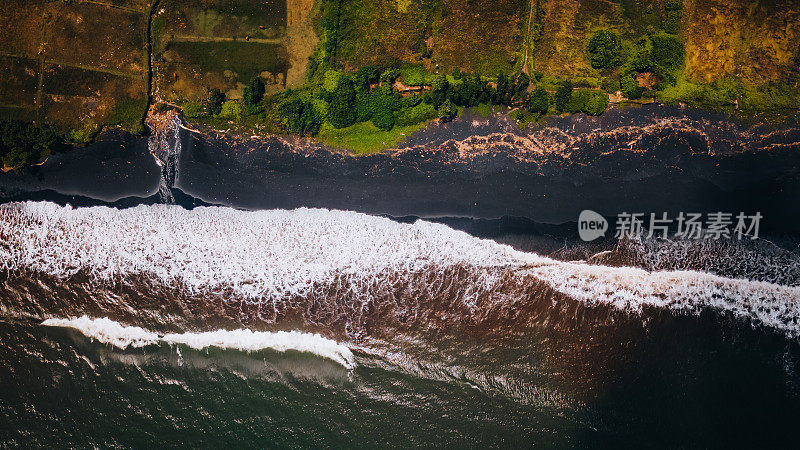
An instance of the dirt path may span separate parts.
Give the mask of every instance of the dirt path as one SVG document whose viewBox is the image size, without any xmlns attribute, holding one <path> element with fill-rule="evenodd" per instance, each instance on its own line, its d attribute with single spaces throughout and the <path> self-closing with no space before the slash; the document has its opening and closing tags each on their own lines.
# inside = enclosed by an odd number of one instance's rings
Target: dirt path
<svg viewBox="0 0 800 450">
<path fill-rule="evenodd" d="M 189 36 L 183 35 L 181 36 L 176 36 L 171 40 L 174 42 L 244 42 L 268 44 L 280 44 L 284 43 L 284 38 L 270 39 L 251 38 L 248 40 L 241 38 L 218 37 L 200 36 Z"/>
<path fill-rule="evenodd" d="M 527 28 L 527 32 L 525 42 L 525 51 L 522 71 L 529 76 L 528 62 L 530 42 L 531 36 L 530 37 L 534 8 L 535 10 L 535 2 L 538 6 L 538 0 L 531 0 L 529 10 L 529 16 Z"/>
</svg>

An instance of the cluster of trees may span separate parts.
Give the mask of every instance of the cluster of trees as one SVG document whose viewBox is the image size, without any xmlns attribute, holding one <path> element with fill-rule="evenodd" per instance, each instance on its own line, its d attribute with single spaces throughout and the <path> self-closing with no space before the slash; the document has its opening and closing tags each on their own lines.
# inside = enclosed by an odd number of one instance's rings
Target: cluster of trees
<svg viewBox="0 0 800 450">
<path fill-rule="evenodd" d="M 581 112 L 590 115 L 598 115 L 603 113 L 608 106 L 608 96 L 605 92 L 596 90 L 575 89 L 570 81 L 564 81 L 559 86 L 554 96 L 554 102 L 556 109 L 560 112 L 579 113 Z"/>
<path fill-rule="evenodd" d="M 184 105 L 184 114 L 189 117 L 197 117 L 212 116 L 216 118 L 232 120 L 240 120 L 246 114 L 254 115 L 263 112 L 263 108 L 260 103 L 264 99 L 265 91 L 265 84 L 257 77 L 252 80 L 244 87 L 242 101 L 227 100 L 226 95 L 218 89 L 212 89 L 204 102 L 190 102 Z"/>
<path fill-rule="evenodd" d="M 681 0 L 669 0 L 665 7 L 664 30 L 643 36 L 632 42 L 626 42 L 613 30 L 599 30 L 590 37 L 586 47 L 587 57 L 594 68 L 609 72 L 615 82 L 606 84 L 604 88 L 609 90 L 620 89 L 626 98 L 635 99 L 641 98 L 645 92 L 636 79 L 641 72 L 653 72 L 660 81 L 654 88 L 661 91 L 666 85 L 674 85 L 676 81 L 676 73 L 681 67 L 685 58 L 685 50 L 683 42 L 674 34 L 679 30 L 683 5 Z"/>
<path fill-rule="evenodd" d="M 37 125 L 32 123 L 13 120 L 0 120 L 0 157 L 4 166 L 14 169 L 18 169 L 39 163 L 59 147 L 63 145 L 62 137 L 56 128 L 47 124 Z"/>
</svg>

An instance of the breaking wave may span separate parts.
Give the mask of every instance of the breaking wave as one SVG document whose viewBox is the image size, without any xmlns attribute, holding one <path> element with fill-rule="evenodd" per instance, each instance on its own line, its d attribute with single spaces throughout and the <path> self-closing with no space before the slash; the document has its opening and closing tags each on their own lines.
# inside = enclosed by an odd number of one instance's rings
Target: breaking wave
<svg viewBox="0 0 800 450">
<path fill-rule="evenodd" d="M 70 328 L 78 330 L 87 337 L 121 349 L 146 347 L 163 343 L 170 345 L 184 345 L 196 350 L 200 350 L 212 347 L 250 352 L 268 349 L 280 352 L 293 351 L 311 353 L 334 361 L 351 370 L 355 365 L 354 356 L 348 347 L 319 335 L 295 331 L 255 332 L 247 329 L 159 334 L 140 327 L 123 325 L 107 318 L 91 318 L 84 316 L 73 319 L 47 319 L 41 323 L 45 326 Z"/>
<path fill-rule="evenodd" d="M 0 204 L 0 270 L 10 274 L 28 271 L 39 274 L 36 284 L 49 277 L 124 284 L 139 276 L 147 280 L 138 295 L 151 296 L 151 303 L 159 302 L 158 286 L 178 286 L 190 296 L 211 296 L 203 302 L 218 309 L 234 309 L 227 315 L 273 314 L 266 322 L 275 322 L 288 309 L 302 303 L 302 320 L 323 325 L 345 320 L 347 335 L 367 334 L 371 317 L 401 315 L 400 321 L 479 322 L 493 320 L 492 311 L 503 310 L 504 317 L 518 318 L 531 301 L 555 307 L 559 299 L 567 297 L 585 304 L 612 306 L 617 309 L 637 313 L 648 307 L 695 313 L 705 309 L 718 310 L 794 336 L 800 334 L 800 288 L 761 281 L 729 278 L 693 271 L 650 272 L 640 269 L 562 262 L 515 250 L 508 246 L 476 238 L 443 225 L 419 221 L 411 225 L 353 212 L 306 209 L 249 212 L 217 207 L 186 210 L 176 206 L 158 205 L 119 210 L 103 207 L 76 209 L 45 203 Z M 42 287 L 28 283 L 16 297 L 29 296 Z M 175 314 L 186 314 L 199 308 L 182 303 Z M 118 301 L 120 294 L 114 291 L 108 302 Z"/>
</svg>

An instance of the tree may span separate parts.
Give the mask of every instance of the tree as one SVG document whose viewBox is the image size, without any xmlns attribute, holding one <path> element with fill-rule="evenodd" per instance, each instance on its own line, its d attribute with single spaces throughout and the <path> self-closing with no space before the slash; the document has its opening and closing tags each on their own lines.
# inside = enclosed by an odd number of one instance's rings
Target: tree
<svg viewBox="0 0 800 450">
<path fill-rule="evenodd" d="M 585 113 L 591 115 L 599 115 L 603 113 L 608 106 L 608 95 L 602 92 L 592 91 L 590 96 L 586 103 L 584 110 Z"/>
<path fill-rule="evenodd" d="M 379 110 L 373 115 L 372 119 L 372 123 L 378 128 L 384 131 L 389 131 L 394 127 L 395 123 L 395 117 L 393 111 L 389 110 Z"/>
<path fill-rule="evenodd" d="M 52 152 L 62 141 L 56 129 L 48 124 L 38 126 L 33 124 L 14 120 L 0 120 L 0 157 L 4 165 L 16 169 L 38 163 Z"/>
<path fill-rule="evenodd" d="M 573 87 L 572 83 L 568 80 L 561 83 L 555 94 L 554 99 L 555 106 L 558 111 L 564 111 L 565 107 L 572 97 Z"/>
<path fill-rule="evenodd" d="M 509 85 L 508 79 L 502 71 L 498 73 L 495 94 L 493 103 L 499 105 L 506 105 L 510 102 L 507 101 L 507 96 L 509 89 L 508 83 Z"/>
<path fill-rule="evenodd" d="M 547 114 L 549 107 L 549 94 L 543 87 L 539 87 L 531 93 L 527 106 L 527 109 L 531 112 L 541 114 Z"/>
<path fill-rule="evenodd" d="M 600 30 L 592 35 L 588 43 L 586 49 L 593 68 L 599 68 L 612 69 L 621 65 L 622 43 L 620 37 L 614 32 L 607 30 Z"/>
<path fill-rule="evenodd" d="M 456 117 L 458 113 L 458 107 L 449 100 L 445 100 L 438 109 L 439 117 L 440 120 L 445 123 L 451 121 Z"/>
<path fill-rule="evenodd" d="M 377 69 L 373 66 L 364 66 L 359 69 L 355 76 L 355 83 L 357 89 L 367 91 L 372 84 L 376 84 L 380 79 L 380 74 Z"/>
<path fill-rule="evenodd" d="M 356 93 L 352 80 L 347 76 L 342 76 L 339 80 L 338 84 L 331 97 L 328 112 L 328 121 L 336 128 L 343 128 L 351 126 L 356 122 L 357 116 Z"/>
<path fill-rule="evenodd" d="M 636 72 L 629 72 L 627 73 L 623 73 L 620 78 L 620 88 L 624 96 L 629 99 L 637 99 L 641 98 L 643 91 L 638 82 L 636 78 Z"/>
<path fill-rule="evenodd" d="M 297 97 L 293 97 L 280 105 L 279 110 L 289 132 L 302 135 L 308 134 L 314 136 L 319 132 L 322 123 L 322 119 L 314 106 L 310 101 L 301 99 Z"/>
<path fill-rule="evenodd" d="M 222 106 L 226 99 L 226 95 L 218 89 L 211 89 L 207 102 L 207 106 L 206 110 L 211 114 L 215 116 L 220 114 Z"/>
<path fill-rule="evenodd" d="M 430 96 L 431 103 L 435 108 L 439 108 L 449 97 L 450 87 L 449 83 L 445 75 L 439 73 L 434 79 Z"/>
<path fill-rule="evenodd" d="M 243 100 L 246 106 L 251 107 L 258 105 L 264 97 L 265 91 L 265 84 L 257 77 L 252 79 L 250 83 L 244 88 L 243 96 Z"/>
<path fill-rule="evenodd" d="M 516 82 L 516 87 L 514 96 L 515 100 L 521 100 L 526 92 L 530 84 L 530 79 L 528 75 L 523 72 L 518 75 Z"/>
</svg>

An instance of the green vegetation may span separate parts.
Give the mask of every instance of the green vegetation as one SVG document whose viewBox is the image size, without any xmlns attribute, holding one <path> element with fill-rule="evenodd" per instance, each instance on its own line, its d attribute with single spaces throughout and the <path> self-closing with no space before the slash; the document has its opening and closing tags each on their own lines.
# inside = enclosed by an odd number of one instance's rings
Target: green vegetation
<svg viewBox="0 0 800 450">
<path fill-rule="evenodd" d="M 407 2 L 320 0 L 314 22 L 321 39 L 302 87 L 264 94 L 262 77 L 255 73 L 275 62 L 271 59 L 257 61 L 258 46 L 247 46 L 243 41 L 231 46 L 234 61 L 205 61 L 215 55 L 214 44 L 201 49 L 196 42 L 174 42 L 169 45 L 204 70 L 230 69 L 240 80 L 243 72 L 252 76 L 238 100 L 225 102 L 225 94 L 211 89 L 202 109 L 199 102 L 186 102 L 187 115 L 207 121 L 228 120 L 231 125 L 251 124 L 255 127 L 317 137 L 323 142 L 361 152 L 394 146 L 403 134 L 433 120 L 450 122 L 465 108 L 475 108 L 479 114 L 488 115 L 494 106 L 510 108 L 512 117 L 523 125 L 550 113 L 600 114 L 609 107 L 609 95 L 619 91 L 628 101 L 677 101 L 728 108 L 735 105 L 750 108 L 790 105 L 797 92 L 777 84 L 755 89 L 729 82 L 696 83 L 685 76 L 687 52 L 680 26 L 685 8 L 681 0 L 621 0 L 615 3 L 580 0 L 576 15 L 553 18 L 553 14 L 571 13 L 559 5 L 542 6 L 542 2 L 426 0 Z M 510 50 L 502 44 L 485 44 L 483 38 L 500 33 L 517 47 Z M 571 37 L 552 27 L 567 19 L 575 22 L 576 35 Z M 544 65 L 538 47 L 559 59 Z M 559 50 L 553 50 L 553 33 L 561 42 Z M 521 59 L 527 50 L 529 62 L 526 68 Z M 535 8 L 528 29 L 529 6 Z M 236 54 L 237 48 L 250 54 Z M 516 29 L 511 34 L 508 23 Z"/>
<path fill-rule="evenodd" d="M 360 154 L 373 153 L 378 151 L 395 147 L 406 137 L 424 127 L 426 122 L 421 122 L 413 125 L 403 126 L 396 126 L 388 131 L 380 130 L 370 122 L 362 122 L 347 128 L 337 129 L 326 122 L 319 131 L 318 137 L 321 141 L 336 148 L 346 149 Z"/>
<path fill-rule="evenodd" d="M 4 167 L 17 170 L 39 163 L 49 155 L 62 143 L 62 139 L 56 128 L 50 125 L 43 125 L 39 126 L 29 123 L 13 120 L 0 120 L 0 158 Z"/>
<path fill-rule="evenodd" d="M 439 119 L 445 123 L 451 121 L 455 118 L 458 113 L 458 107 L 449 100 L 445 100 L 439 107 L 438 111 Z"/>
<path fill-rule="evenodd" d="M 609 30 L 600 30 L 591 36 L 586 48 L 592 67 L 597 68 L 613 69 L 619 66 L 622 61 L 622 43 L 618 34 Z"/>
</svg>

